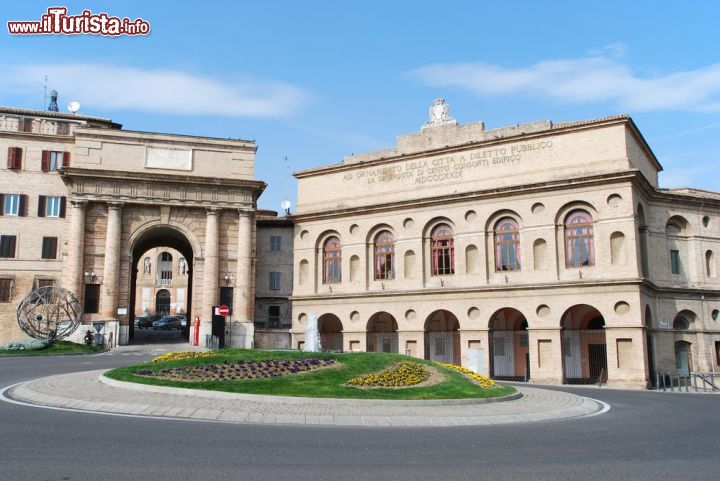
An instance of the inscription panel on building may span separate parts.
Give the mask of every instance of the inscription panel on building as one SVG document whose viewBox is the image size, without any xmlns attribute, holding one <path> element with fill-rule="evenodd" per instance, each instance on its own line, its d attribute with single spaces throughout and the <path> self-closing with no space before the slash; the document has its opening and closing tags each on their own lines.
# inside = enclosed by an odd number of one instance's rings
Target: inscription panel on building
<svg viewBox="0 0 720 481">
<path fill-rule="evenodd" d="M 167 148 L 147 147 L 146 150 L 145 168 L 172 170 L 187 171 L 192 171 L 192 150 L 184 150 Z"/>
</svg>

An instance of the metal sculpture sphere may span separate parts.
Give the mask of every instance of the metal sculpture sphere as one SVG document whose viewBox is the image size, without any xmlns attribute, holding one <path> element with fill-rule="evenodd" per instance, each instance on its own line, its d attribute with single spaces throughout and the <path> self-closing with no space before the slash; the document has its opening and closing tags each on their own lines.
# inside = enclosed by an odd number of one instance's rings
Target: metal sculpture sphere
<svg viewBox="0 0 720 481">
<path fill-rule="evenodd" d="M 33 338 L 52 341 L 62 339 L 73 333 L 81 323 L 83 311 L 79 301 L 69 290 L 60 287 L 49 286 L 37 288 L 22 301 L 17 310 L 17 320 L 20 327 L 24 332 Z"/>
</svg>

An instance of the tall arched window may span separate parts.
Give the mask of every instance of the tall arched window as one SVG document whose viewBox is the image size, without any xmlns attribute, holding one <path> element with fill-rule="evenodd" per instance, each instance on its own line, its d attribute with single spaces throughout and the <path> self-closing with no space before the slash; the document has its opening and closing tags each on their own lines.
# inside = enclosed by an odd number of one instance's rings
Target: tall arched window
<svg viewBox="0 0 720 481">
<path fill-rule="evenodd" d="M 495 226 L 495 263 L 497 271 L 520 270 L 520 254 L 519 231 L 519 226 L 516 220 L 510 217 L 506 217 L 499 220 Z"/>
<path fill-rule="evenodd" d="M 341 282 L 341 262 L 342 258 L 341 251 L 341 242 L 338 237 L 332 236 L 325 241 L 323 248 L 323 283 L 328 284 Z"/>
<path fill-rule="evenodd" d="M 434 228 L 431 234 L 432 264 L 432 275 L 445 275 L 454 273 L 454 246 L 453 231 L 451 227 L 446 224 L 440 224 Z"/>
<path fill-rule="evenodd" d="M 377 280 L 394 279 L 394 236 L 388 231 L 382 231 L 375 237 L 374 248 L 374 269 L 375 273 L 374 278 Z"/>
<path fill-rule="evenodd" d="M 592 216 L 587 212 L 583 210 L 574 210 L 566 217 L 565 228 L 566 266 L 571 267 L 591 266 L 595 264 L 594 253 L 594 245 Z"/>
</svg>

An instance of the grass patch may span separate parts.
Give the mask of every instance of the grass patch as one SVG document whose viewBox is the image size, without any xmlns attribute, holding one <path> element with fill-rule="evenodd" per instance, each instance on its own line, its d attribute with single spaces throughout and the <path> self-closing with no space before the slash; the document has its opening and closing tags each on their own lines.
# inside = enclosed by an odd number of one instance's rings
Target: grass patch
<svg viewBox="0 0 720 481">
<path fill-rule="evenodd" d="M 295 351 L 264 351 L 229 349 L 216 351 L 217 356 L 203 359 L 190 359 L 140 364 L 118 368 L 105 373 L 108 377 L 118 380 L 153 385 L 254 394 L 310 397 L 377 399 L 437 399 L 488 398 L 506 395 L 515 392 L 514 388 L 502 385 L 492 388 L 484 389 L 464 374 L 431 362 L 398 354 L 380 353 L 356 353 L 348 354 L 306 353 Z M 208 381 L 179 381 L 136 375 L 136 371 L 147 370 L 156 372 L 164 368 L 240 361 L 302 358 L 330 358 L 340 362 L 340 366 L 320 369 L 286 376 L 255 379 Z M 443 382 L 425 387 L 395 389 L 389 388 L 359 389 L 346 384 L 350 379 L 379 372 L 400 361 L 429 365 L 446 375 Z"/>
<path fill-rule="evenodd" d="M 78 344 L 73 342 L 60 340 L 62 341 L 54 341 L 49 347 L 43 349 L 33 350 L 16 350 L 0 349 L 0 356 L 33 356 L 56 355 L 88 353 L 96 352 L 104 350 L 104 347 L 94 346 L 88 346 L 84 344 Z"/>
</svg>

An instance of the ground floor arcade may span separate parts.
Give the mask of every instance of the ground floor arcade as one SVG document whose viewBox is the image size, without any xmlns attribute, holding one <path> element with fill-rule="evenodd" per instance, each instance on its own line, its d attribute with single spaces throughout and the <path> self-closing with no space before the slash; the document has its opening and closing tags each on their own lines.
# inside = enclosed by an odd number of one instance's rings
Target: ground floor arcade
<svg viewBox="0 0 720 481">
<path fill-rule="evenodd" d="M 310 313 L 317 315 L 323 349 L 350 351 L 396 352 L 441 362 L 462 365 L 497 379 L 522 381 L 560 383 L 603 383 L 641 387 L 648 384 L 647 340 L 639 290 L 597 287 L 591 293 L 586 288 L 552 289 L 540 294 L 520 290 L 498 293 L 489 291 L 442 293 L 430 292 L 419 295 L 397 296 L 369 296 L 350 299 L 295 299 L 293 305 L 293 347 L 302 349 L 307 318 Z"/>
</svg>

